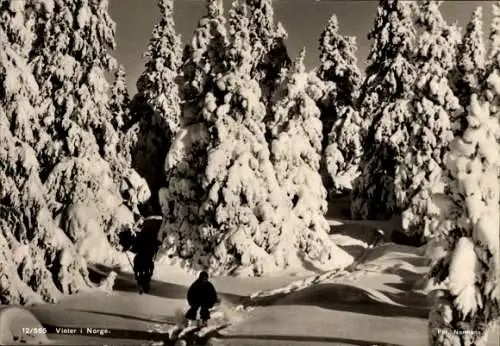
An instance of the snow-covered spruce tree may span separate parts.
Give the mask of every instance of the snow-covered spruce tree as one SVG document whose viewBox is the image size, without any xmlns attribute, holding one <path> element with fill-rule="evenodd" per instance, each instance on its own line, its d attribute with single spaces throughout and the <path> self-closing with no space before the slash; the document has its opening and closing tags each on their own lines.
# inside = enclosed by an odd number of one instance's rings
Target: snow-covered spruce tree
<svg viewBox="0 0 500 346">
<path fill-rule="evenodd" d="M 111 246 L 117 242 L 116 234 L 123 226 L 134 224 L 134 214 L 131 209 L 135 210 L 138 204 L 149 198 L 149 191 L 145 182 L 127 165 L 126 161 L 118 151 L 120 136 L 115 130 L 112 121 L 113 116 L 110 106 L 110 89 L 106 79 L 106 72 L 112 71 L 116 64 L 108 52 L 114 45 L 114 24 L 109 16 L 106 0 L 90 1 L 55 0 L 51 2 L 37 2 L 40 19 L 36 30 L 38 34 L 32 53 L 33 72 L 40 88 L 42 102 L 39 107 L 40 126 L 46 132 L 51 140 L 42 140 L 34 147 L 40 166 L 40 177 L 52 199 L 57 202 L 51 210 L 68 237 L 77 245 L 79 252 L 89 260 L 113 264 L 117 262 L 127 264 L 124 254 L 120 254 Z"/>
<path fill-rule="evenodd" d="M 490 41 L 490 48 L 489 50 L 487 67 L 489 72 L 494 69 L 500 69 L 500 2 L 492 3 L 492 11 L 493 15 L 489 37 Z"/>
<path fill-rule="evenodd" d="M 277 178 L 284 190 L 292 206 L 292 211 L 304 224 L 298 235 L 298 246 L 302 249 L 309 249 L 313 257 L 320 258 L 320 254 L 323 250 L 336 260 L 343 262 L 347 255 L 328 238 L 329 226 L 324 214 L 327 210 L 326 193 L 319 171 L 321 155 L 322 125 L 320 118 L 320 111 L 315 102 L 323 92 L 324 88 L 322 81 L 313 73 L 307 73 L 304 64 L 305 50 L 302 49 L 279 90 L 281 97 L 277 99 L 273 112 L 275 119 L 272 127 L 271 160 L 274 166 Z"/>
<path fill-rule="evenodd" d="M 155 26 L 145 55 L 146 61 L 145 70 L 137 82 L 138 93 L 134 96 L 131 107 L 133 125 L 128 134 L 133 144 L 131 149 L 133 166 L 147 181 L 152 195 L 144 214 L 157 214 L 161 213 L 158 198 L 158 191 L 164 185 L 165 179 L 164 173 L 162 168 L 172 140 L 179 127 L 181 114 L 178 83 L 179 71 L 182 60 L 182 50 L 180 36 L 176 33 L 173 12 L 173 0 L 157 0 L 160 11 L 160 20 Z"/>
<path fill-rule="evenodd" d="M 226 70 L 225 61 L 227 38 L 223 5 L 222 0 L 207 0 L 207 14 L 199 21 L 194 33 L 191 44 L 186 46 L 184 51 L 180 92 L 183 103 L 182 110 L 181 127 L 204 120 L 201 117 L 201 111 L 206 90 L 210 88 L 214 77 Z"/>
<path fill-rule="evenodd" d="M 460 38 L 457 28 L 446 23 L 439 10 L 440 2 L 432 1 L 426 1 L 421 3 L 420 15 L 417 23 L 422 27 L 422 33 L 420 37 L 416 56 L 417 76 L 411 107 L 407 110 L 412 116 L 404 119 L 401 130 L 404 135 L 403 139 L 406 144 L 397 159 L 395 190 L 398 206 L 403 212 L 403 228 L 409 233 L 416 236 L 431 236 L 429 228 L 435 208 L 429 196 L 443 188 L 440 179 L 444 157 L 449 148 L 449 144 L 453 137 L 452 123 L 462 111 L 458 99 L 452 91 L 451 74 L 456 64 L 455 48 Z"/>
<path fill-rule="evenodd" d="M 479 7 L 473 12 L 472 17 L 460 42 L 458 48 L 455 70 L 453 74 L 453 89 L 454 93 L 458 98 L 462 107 L 466 108 L 469 104 L 471 95 L 479 90 L 483 81 L 486 56 L 486 48 L 483 39 L 482 7 Z"/>
<path fill-rule="evenodd" d="M 496 114 L 500 123 L 500 1 L 492 5 L 492 11 L 493 15 L 490 36 L 490 48 L 487 61 L 485 78 L 486 82 L 486 97 L 490 104 L 492 114 Z"/>
<path fill-rule="evenodd" d="M 120 64 L 114 72 L 114 80 L 110 92 L 110 110 L 112 115 L 111 120 L 113 127 L 118 134 L 117 153 L 121 160 L 122 167 L 123 166 L 131 168 L 133 164 L 132 151 L 135 139 L 134 132 L 130 130 L 133 125 L 131 110 L 130 111 L 131 101 L 127 84 L 125 68 Z M 128 198 L 131 196 L 124 196 Z"/>
<path fill-rule="evenodd" d="M 463 134 L 455 138 L 446 159 L 448 184 L 445 191 L 450 209 L 445 208 L 436 223 L 437 227 L 432 231 L 446 242 L 447 254 L 434 265 L 430 273 L 432 278 L 439 283 L 444 284 L 444 288 L 436 294 L 434 305 L 429 316 L 429 337 L 431 345 L 486 345 L 488 332 L 496 326 L 500 312 L 500 292 L 499 288 L 500 262 L 500 238 L 499 193 L 500 147 L 498 143 L 500 132 L 498 120 L 495 114 L 491 114 L 489 104 L 474 94 L 471 99 L 467 115 L 467 126 Z"/>
<path fill-rule="evenodd" d="M 280 22 L 275 24 L 272 0 L 241 0 L 248 8 L 247 15 L 249 19 L 249 33 L 253 59 L 251 71 L 251 76 L 258 81 L 262 91 L 262 96 L 266 107 L 273 107 L 267 104 L 274 93 L 275 89 L 279 86 L 283 69 L 287 69 L 292 64 L 285 44 L 288 34 Z"/>
<path fill-rule="evenodd" d="M 125 69 L 121 64 L 114 72 L 114 81 L 111 88 L 111 92 L 110 109 L 112 113 L 112 123 L 115 129 L 119 131 L 126 129 L 130 126 L 130 113 L 129 109 L 130 103 L 130 98 L 127 85 Z"/>
<path fill-rule="evenodd" d="M 364 122 L 362 134 L 363 152 L 359 163 L 360 173 L 353 183 L 351 210 L 352 218 L 373 219 L 389 219 L 397 210 L 396 199 L 394 193 L 394 183 L 396 160 L 397 154 L 404 151 L 404 139 L 399 131 L 408 114 L 406 110 L 408 101 L 411 97 L 416 75 L 414 63 L 414 44 L 416 32 L 413 21 L 415 9 L 415 3 L 407 1 L 389 0 L 381 0 L 375 20 L 375 27 L 368 36 L 372 41 L 365 81 L 362 87 L 359 101 L 360 111 Z"/>
<path fill-rule="evenodd" d="M 202 183 L 207 164 L 209 137 L 208 129 L 214 124 L 204 118 L 202 112 L 205 106 L 205 94 L 214 88 L 215 79 L 226 69 L 227 39 L 223 9 L 221 0 L 207 0 L 207 13 L 199 22 L 190 45 L 185 48 L 185 60 L 182 67 L 183 73 L 181 79 L 182 111 L 181 126 L 173 142 L 165 162 L 165 172 L 166 180 L 165 185 L 160 191 L 160 196 L 166 233 L 179 232 L 184 233 L 190 230 L 196 230 L 203 222 L 203 218 L 199 211 L 205 195 Z"/>
<path fill-rule="evenodd" d="M 320 236 L 302 242 L 300 236 L 305 226 L 292 212 L 290 203 L 277 181 L 264 133 L 265 129 L 262 121 L 265 114 L 265 106 L 261 101 L 260 86 L 250 75 L 252 58 L 246 5 L 234 7 L 230 12 L 230 43 L 228 53 L 228 71 L 220 75 L 205 99 L 203 114 L 209 134 L 205 148 L 208 152 L 206 169 L 201 178 L 201 207 L 196 211 L 203 221 L 201 225 L 181 221 L 180 227 L 173 227 L 165 220 L 163 229 L 164 245 L 170 256 L 180 257 L 187 266 L 194 267 L 203 267 L 214 273 L 234 273 L 252 275 L 266 274 L 297 264 L 297 252 L 301 252 L 306 259 L 324 267 L 344 266 L 353 260 L 349 255 L 339 252 L 334 254 L 323 248 Z M 182 164 L 182 153 L 185 142 L 180 136 L 169 153 L 166 165 Z M 162 198 L 162 206 L 167 212 L 176 206 L 172 201 Z M 184 184 L 189 182 L 179 182 L 179 189 Z"/>
<path fill-rule="evenodd" d="M 325 83 L 325 93 L 318 103 L 321 111 L 321 119 L 323 126 L 323 133 L 321 173 L 329 195 L 334 195 L 351 188 L 351 182 L 356 177 L 357 166 L 362 150 L 360 136 L 360 131 L 363 124 L 360 116 L 356 109 L 356 104 L 361 82 L 361 74 L 357 65 L 357 59 L 355 55 L 357 49 L 355 37 L 344 36 L 339 33 L 339 27 L 337 18 L 334 14 L 329 21 L 319 40 L 320 64 L 316 71 L 318 77 Z"/>
<path fill-rule="evenodd" d="M 275 23 L 272 0 L 235 0 L 232 5 L 236 12 L 243 12 L 237 10 L 238 7 L 247 6 L 248 10 L 246 15 L 249 21 L 249 32 L 252 58 L 251 76 L 258 82 L 262 92 L 262 101 L 266 108 L 266 116 L 263 121 L 268 125 L 266 131 L 266 138 L 270 141 L 270 130 L 268 122 L 272 122 L 273 117 L 272 113 L 273 101 L 273 97 L 283 78 L 286 70 L 291 65 L 291 60 L 288 54 L 285 42 L 288 35 L 281 22 Z"/>
<path fill-rule="evenodd" d="M 34 25 L 36 17 L 32 1 L 1 1 L 0 3 L 0 163 L 0 275 L 0 304 L 25 304 L 43 301 L 55 302 L 62 293 L 71 293 L 83 288 L 91 286 L 85 265 L 71 242 L 57 226 L 52 217 L 49 207 L 53 202 L 47 196 L 47 192 L 39 178 L 39 166 L 35 152 L 31 146 L 35 141 L 46 139 L 46 135 L 37 120 L 36 105 L 39 99 L 39 88 L 27 64 L 34 37 Z"/>
<path fill-rule="evenodd" d="M 1 101 L 4 106 L 5 114 L 12 123 L 12 130 L 16 136 L 22 139 L 31 145 L 48 138 L 41 132 L 33 130 L 32 123 L 37 121 L 36 106 L 39 100 L 39 93 L 38 86 L 29 70 L 28 63 L 35 36 L 36 13 L 33 1 L 25 1 L 11 2 L 4 0 L 0 2 L 0 28 L 2 32 L 3 45 L 1 66 L 0 93 Z M 13 72 L 9 71 L 15 67 Z"/>
</svg>

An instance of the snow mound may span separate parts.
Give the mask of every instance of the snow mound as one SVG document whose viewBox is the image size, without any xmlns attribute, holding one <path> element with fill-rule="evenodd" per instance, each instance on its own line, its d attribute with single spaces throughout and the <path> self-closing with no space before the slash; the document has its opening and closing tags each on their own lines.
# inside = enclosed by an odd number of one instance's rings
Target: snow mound
<svg viewBox="0 0 500 346">
<path fill-rule="evenodd" d="M 32 313 L 22 308 L 16 307 L 8 307 L 0 310 L 0 345 L 27 344 L 31 345 L 46 344 L 50 341 L 44 333 L 44 327 Z M 24 331 L 29 329 L 29 333 Z"/>
<path fill-rule="evenodd" d="M 414 247 L 405 245 L 401 245 L 392 243 L 386 243 L 378 246 L 368 253 L 365 259 L 366 262 L 391 263 L 398 260 L 402 260 L 413 259 L 417 262 L 419 262 L 423 265 L 426 261 L 426 259 L 419 255 L 419 248 Z"/>
<path fill-rule="evenodd" d="M 272 298 L 272 299 L 291 294 L 325 282 L 334 283 L 339 280 L 343 282 L 371 272 L 381 273 L 389 270 L 398 275 L 401 273 L 408 274 L 416 274 L 413 276 L 419 276 L 427 267 L 427 260 L 419 254 L 419 249 L 407 246 L 388 243 L 367 250 L 350 265 L 343 269 L 335 270 L 301 279 L 290 283 L 285 286 L 272 289 L 255 292 L 248 297 L 248 303 Z M 374 296 L 373 292 L 367 295 Z"/>
<path fill-rule="evenodd" d="M 327 306 L 328 304 L 347 303 L 362 303 L 360 304 L 381 303 L 396 306 L 404 306 L 392 300 L 389 296 L 378 290 L 372 288 L 354 284 L 324 283 L 307 288 L 285 298 L 280 302 L 292 305 L 300 305 L 300 303 L 306 302 L 309 304 L 319 303 L 323 306 Z"/>
</svg>

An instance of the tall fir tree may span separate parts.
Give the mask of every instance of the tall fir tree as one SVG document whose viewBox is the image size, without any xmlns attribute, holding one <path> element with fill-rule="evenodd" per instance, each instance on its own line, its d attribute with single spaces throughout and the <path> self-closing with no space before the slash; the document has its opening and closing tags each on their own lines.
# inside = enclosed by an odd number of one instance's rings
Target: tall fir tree
<svg viewBox="0 0 500 346">
<path fill-rule="evenodd" d="M 394 193 L 394 184 L 396 157 L 405 149 L 397 146 L 405 141 L 401 133 L 401 126 L 407 115 L 407 102 L 411 97 L 416 75 L 416 70 L 414 64 L 414 44 L 416 31 L 413 22 L 415 11 L 415 3 L 411 2 L 394 0 L 381 0 L 379 5 L 374 28 L 367 37 L 372 41 L 365 81 L 362 87 L 359 104 L 364 123 L 362 133 L 363 153 L 360 160 L 360 174 L 353 183 L 351 210 L 352 218 L 373 219 L 389 219 L 397 210 L 396 197 Z"/>
<path fill-rule="evenodd" d="M 227 67 L 227 35 L 223 13 L 222 0 L 207 0 L 207 14 L 200 20 L 194 33 L 192 42 L 185 50 L 185 59 L 182 67 L 183 73 L 180 87 L 183 102 L 181 126 L 175 137 L 165 161 L 165 169 L 166 183 L 159 193 L 164 223 L 164 234 L 172 234 L 179 233 L 178 239 L 189 239 L 200 228 L 204 221 L 200 209 L 206 194 L 203 185 L 203 178 L 206 170 L 208 155 L 208 147 L 211 137 L 209 131 L 213 126 L 213 120 L 203 117 L 203 110 L 206 106 L 205 97 L 208 92 L 213 89 L 217 78 Z M 178 251 L 178 255 L 182 258 L 186 252 Z M 169 249 L 173 244 L 167 240 L 166 245 Z M 198 238 L 189 241 L 197 242 Z"/>
<path fill-rule="evenodd" d="M 112 85 L 111 90 L 110 110 L 112 113 L 112 123 L 114 127 L 117 131 L 122 131 L 126 129 L 130 126 L 130 98 L 127 84 L 125 68 L 121 65 L 114 71 L 114 81 Z"/>
<path fill-rule="evenodd" d="M 40 98 L 38 86 L 29 70 L 29 59 L 35 38 L 36 11 L 35 2 L 23 0 L 13 3 L 6 1 L 0 2 L 2 11 L 0 26 L 3 32 L 4 48 L 2 58 L 2 86 L 0 93 L 4 106 L 5 113 L 12 123 L 13 135 L 26 141 L 28 145 L 35 145 L 40 141 L 46 141 L 51 139 L 42 131 L 37 131 L 40 127 L 36 125 L 37 117 L 36 106 L 39 102 Z M 9 68 L 15 68 L 15 72 L 9 73 Z"/>
<path fill-rule="evenodd" d="M 434 294 L 434 304 L 429 315 L 429 339 L 431 345 L 486 345 L 489 331 L 496 327 L 500 311 L 500 290 L 499 286 L 500 272 L 500 240 L 499 189 L 498 179 L 500 168 L 500 129 L 497 116 L 491 113 L 490 104 L 479 95 L 473 93 L 467 115 L 467 125 L 463 132 L 454 139 L 446 159 L 446 171 L 447 183 L 445 194 L 440 197 L 441 212 L 435 223 L 434 236 L 443 239 L 447 253 L 433 265 L 430 275 L 438 283 L 445 286 Z"/>
<path fill-rule="evenodd" d="M 497 2 L 492 5 L 492 11 L 493 15 L 490 34 L 490 47 L 487 61 L 485 78 L 486 82 L 486 98 L 490 104 L 492 114 L 496 114 L 500 123 L 500 2 Z"/>
<path fill-rule="evenodd" d="M 182 126 L 186 126 L 203 120 L 200 116 L 201 109 L 203 108 L 203 100 L 207 89 L 211 88 L 214 76 L 225 71 L 227 38 L 223 5 L 222 0 L 207 0 L 206 4 L 207 8 L 207 13 L 199 22 L 193 36 L 191 44 L 186 46 L 184 52 L 182 68 L 183 75 L 181 79 L 181 87 L 180 89 L 183 102 L 182 113 Z"/>
<path fill-rule="evenodd" d="M 272 119 L 273 97 L 276 91 L 286 74 L 286 71 L 291 64 L 291 60 L 288 54 L 285 41 L 288 35 L 281 22 L 275 23 L 273 5 L 272 0 L 237 0 L 233 2 L 233 8 L 237 11 L 237 7 L 246 6 L 248 10 L 246 15 L 249 21 L 249 31 L 252 60 L 252 66 L 250 72 L 251 76 L 258 81 L 262 92 L 261 98 L 266 108 L 266 115 L 263 120 L 266 125 L 266 138 L 270 146 Z"/>
<path fill-rule="evenodd" d="M 430 228 L 436 209 L 429 196 L 439 191 L 443 188 L 441 180 L 441 173 L 444 168 L 444 158 L 454 134 L 452 124 L 463 111 L 458 99 L 454 94 L 452 87 L 452 74 L 457 63 L 456 48 L 461 36 L 456 27 L 448 25 L 441 15 L 439 7 L 442 2 L 436 1 L 426 1 L 421 3 L 420 15 L 417 23 L 422 27 L 416 58 L 416 64 L 418 71 L 415 87 L 415 94 L 408 112 L 412 115 L 403 122 L 404 140 L 407 144 L 399 147 L 403 149 L 397 159 L 395 187 L 398 208 L 403 211 L 403 227 L 407 232 L 416 236 L 431 236 Z"/>
<path fill-rule="evenodd" d="M 113 246 L 118 242 L 117 234 L 123 227 L 133 225 L 137 212 L 137 206 L 149 197 L 147 185 L 129 165 L 119 152 L 120 135 L 113 126 L 113 115 L 110 108 L 110 88 L 105 76 L 116 67 L 116 62 L 109 52 L 114 46 L 114 24 L 108 13 L 108 4 L 106 0 L 90 1 L 84 0 L 79 3 L 69 0 L 56 0 L 52 2 L 38 3 L 40 19 L 37 28 L 38 35 L 32 54 L 33 71 L 40 88 L 42 102 L 39 106 L 41 127 L 50 135 L 51 141 L 42 141 L 34 148 L 40 163 L 40 176 L 51 198 L 58 202 L 51 211 L 58 218 L 58 223 L 87 259 L 113 264 L 127 262 L 124 254 L 117 252 Z"/>
<path fill-rule="evenodd" d="M 344 36 L 339 33 L 339 26 L 337 18 L 334 14 L 330 19 L 319 40 L 320 65 L 317 69 L 317 75 L 325 84 L 325 94 L 318 103 L 321 111 L 321 117 L 323 128 L 321 171 L 325 185 L 329 194 L 333 196 L 350 188 L 352 180 L 356 176 L 357 166 L 362 150 L 360 136 L 360 131 L 363 124 L 360 116 L 356 109 L 356 105 L 360 86 L 362 81 L 355 54 L 357 49 L 355 37 Z"/>
<path fill-rule="evenodd" d="M 165 221 L 163 230 L 164 244 L 170 255 L 180 257 L 191 267 L 204 267 L 215 273 L 235 273 L 257 275 L 274 272 L 295 264 L 297 250 L 302 250 L 307 260 L 310 254 L 311 260 L 332 260 L 327 265 L 341 265 L 346 263 L 333 263 L 333 255 L 315 248 L 300 248 L 299 231 L 304 225 L 293 214 L 285 193 L 278 184 L 265 137 L 265 127 L 262 121 L 265 114 L 265 107 L 261 101 L 261 92 L 258 82 L 251 77 L 252 58 L 247 7 L 243 5 L 231 8 L 229 26 L 230 40 L 228 52 L 228 71 L 220 75 L 205 99 L 203 116 L 207 124 L 209 136 L 205 148 L 208 152 L 206 170 L 201 177 L 202 205 L 197 212 L 204 223 L 198 226 L 183 224 L 178 228 L 172 228 Z M 189 141 L 188 135 L 173 146 L 178 151 L 170 150 L 167 162 L 177 165 L 183 156 L 184 144 Z M 167 198 L 162 205 L 166 210 L 170 210 L 169 202 Z"/>
<path fill-rule="evenodd" d="M 489 73 L 492 69 L 496 69 L 500 68 L 500 2 L 495 2 L 492 6 L 492 12 L 493 16 L 492 21 L 491 28 L 489 36 L 490 42 L 490 47 L 488 57 L 488 62 L 487 66 L 489 69 Z"/>
<path fill-rule="evenodd" d="M 469 105 L 471 95 L 480 89 L 484 78 L 486 58 L 486 47 L 483 40 L 482 8 L 478 7 L 473 13 L 471 19 L 468 24 L 465 32 L 458 46 L 456 65 L 456 70 L 454 74 L 454 94 L 459 98 L 461 106 L 465 108 Z"/>
<path fill-rule="evenodd" d="M 288 54 L 285 42 L 288 35 L 286 31 L 280 22 L 275 24 L 272 0 L 243 0 L 248 9 L 247 14 L 249 21 L 249 32 L 253 58 L 251 73 L 252 77 L 258 81 L 261 87 L 263 95 L 263 100 L 266 106 L 280 82 L 282 71 L 290 66 L 291 60 Z"/>
<path fill-rule="evenodd" d="M 305 224 L 297 235 L 299 248 L 306 249 L 309 256 L 319 263 L 327 263 L 332 260 L 338 263 L 347 263 L 351 258 L 328 238 L 329 226 L 325 216 L 327 210 L 326 191 L 319 173 L 322 143 L 322 124 L 320 118 L 320 111 L 315 102 L 323 94 L 324 86 L 321 80 L 313 73 L 307 73 L 304 66 L 305 50 L 303 49 L 299 54 L 282 85 L 273 110 L 274 120 L 271 147 L 271 157 L 276 173 L 277 178 L 284 190 L 291 204 L 293 213 Z"/>
<path fill-rule="evenodd" d="M 158 215 L 161 211 L 158 198 L 158 191 L 164 185 L 165 179 L 163 169 L 165 158 L 167 154 L 173 137 L 177 131 L 180 124 L 181 113 L 178 83 L 179 71 L 182 60 L 182 50 L 180 36 L 176 33 L 174 23 L 173 0 L 157 0 L 160 11 L 160 22 L 155 25 L 145 58 L 147 59 L 145 70 L 137 82 L 138 93 L 134 97 L 131 107 L 133 125 L 129 132 L 133 144 L 131 148 L 133 167 L 147 180 L 152 196 L 146 208 L 142 211 L 145 215 L 152 214 Z"/>
<path fill-rule="evenodd" d="M 44 301 L 54 302 L 64 294 L 72 293 L 91 286 L 85 264 L 73 245 L 54 221 L 49 208 L 55 204 L 39 177 L 40 167 L 33 146 L 38 142 L 50 139 L 38 121 L 37 105 L 40 99 L 40 91 L 28 64 L 35 37 L 35 25 L 37 21 L 37 10 L 35 1 L 11 1 L 1 0 L 0 5 L 0 161 L 0 252 L 0 304 L 25 304 Z"/>
<path fill-rule="evenodd" d="M 444 286 L 435 296 L 434 304 L 429 317 L 429 337 L 431 345 L 465 344 L 486 345 L 489 332 L 497 325 L 500 312 L 500 301 L 499 280 L 500 266 L 499 241 L 500 217 L 499 213 L 500 139 L 500 77 L 499 73 L 500 11 L 500 4 L 496 2 L 493 6 L 493 18 L 490 39 L 491 44 L 483 83 L 475 87 L 463 119 L 456 120 L 458 131 L 445 160 L 446 168 L 444 176 L 446 184 L 445 193 L 433 196 L 440 210 L 432 225 L 433 235 L 444 243 L 447 253 L 433 264 L 430 273 L 431 278 Z M 473 62 L 477 52 L 470 51 L 469 61 Z M 456 333 L 456 330 L 472 330 L 476 333 Z M 472 17 L 477 19 L 477 10 Z M 479 42 L 471 43 L 475 47 Z"/>
</svg>

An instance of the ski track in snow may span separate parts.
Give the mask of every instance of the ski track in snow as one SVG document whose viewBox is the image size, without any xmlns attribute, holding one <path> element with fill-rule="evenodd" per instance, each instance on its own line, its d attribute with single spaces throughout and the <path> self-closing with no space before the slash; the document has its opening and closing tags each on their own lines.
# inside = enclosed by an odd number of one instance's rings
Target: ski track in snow
<svg viewBox="0 0 500 346">
<path fill-rule="evenodd" d="M 281 278 L 259 278 L 262 284 L 271 286 L 275 281 L 274 288 L 253 294 L 247 291 L 253 287 L 245 287 L 245 278 L 214 278 L 214 282 L 223 296 L 228 292 L 240 292 L 239 297 L 245 300 L 240 306 L 227 302 L 226 309 L 239 316 L 240 320 L 225 330 L 216 333 L 214 343 L 220 342 L 225 345 L 302 345 L 319 344 L 342 345 L 369 345 L 378 344 L 391 345 L 420 346 L 425 339 L 426 325 L 425 310 L 420 317 L 398 317 L 401 321 L 388 323 L 395 311 L 415 313 L 416 309 L 408 304 L 421 304 L 426 300 L 416 295 L 402 295 L 401 291 L 411 291 L 405 280 L 412 276 L 417 277 L 425 272 L 424 259 L 419 254 L 419 249 L 391 244 L 386 244 L 371 248 L 367 248 L 350 267 L 344 270 L 315 275 L 293 281 L 293 276 L 288 277 L 288 283 L 280 284 Z M 48 336 L 53 343 L 74 343 L 76 339 L 87 344 L 160 344 L 176 321 L 176 316 L 185 309 L 185 303 L 181 294 L 168 298 L 151 295 L 139 295 L 134 292 L 122 292 L 116 291 L 112 294 L 96 291 L 70 296 L 57 305 L 43 304 L 29 308 L 44 325 L 67 327 L 92 326 L 97 328 L 105 326 L 114 332 L 108 337 L 84 336 L 77 337 L 53 333 Z M 375 303 L 386 309 L 386 317 L 374 317 L 361 312 Z M 174 273 L 166 275 L 158 285 L 168 285 L 173 281 L 189 283 Z M 374 329 L 377 333 L 360 332 L 358 336 L 375 341 L 370 344 L 353 337 L 361 327 Z M 317 309 L 316 304 L 328 304 L 331 300 L 340 305 L 332 310 Z M 388 289 L 392 281 L 394 285 L 407 285 L 400 289 Z M 393 330 L 388 332 L 379 331 L 377 325 Z M 178 279 L 167 278 L 171 275 Z M 343 330 L 349 326 L 350 331 Z"/>
<path fill-rule="evenodd" d="M 224 344 L 229 346 L 252 345 L 353 345 L 387 345 L 420 346 L 426 343 L 427 323 L 427 297 L 413 290 L 414 283 L 427 272 L 426 261 L 420 249 L 391 243 L 377 244 L 380 239 L 367 234 L 364 241 L 351 238 L 342 231 L 332 237 L 343 237 L 343 245 L 346 249 L 353 245 L 363 248 L 354 255 L 355 261 L 345 269 L 311 275 L 310 271 L 295 273 L 286 273 L 282 276 L 256 278 L 214 277 L 213 281 L 221 295 L 225 314 L 233 322 L 231 326 L 208 336 L 212 345 Z M 50 329 L 47 342 L 54 344 L 120 344 L 175 345 L 174 341 L 167 341 L 170 331 L 180 320 L 186 308 L 185 293 L 194 276 L 158 262 L 151 294 L 137 295 L 132 272 L 117 273 L 115 291 L 107 292 L 97 289 L 66 297 L 58 305 L 40 304 L 29 308 L 39 322 Z M 73 336 L 54 332 L 56 327 L 78 328 L 82 327 L 107 328 L 110 332 L 106 336 L 86 335 Z M 110 270 L 89 266 L 104 277 Z M 334 226 L 343 229 L 342 220 L 337 220 Z M 373 234 L 373 225 L 367 224 L 365 229 Z"/>
</svg>

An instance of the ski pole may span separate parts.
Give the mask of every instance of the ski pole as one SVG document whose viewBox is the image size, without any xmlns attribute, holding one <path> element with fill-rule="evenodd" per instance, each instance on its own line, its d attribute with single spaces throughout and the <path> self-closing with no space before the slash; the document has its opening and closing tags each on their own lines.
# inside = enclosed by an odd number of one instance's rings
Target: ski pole
<svg viewBox="0 0 500 346">
<path fill-rule="evenodd" d="M 127 259 L 131 267 L 132 271 L 133 272 L 134 272 L 134 268 L 132 263 L 129 257 L 127 252 L 125 252 Z"/>
</svg>

